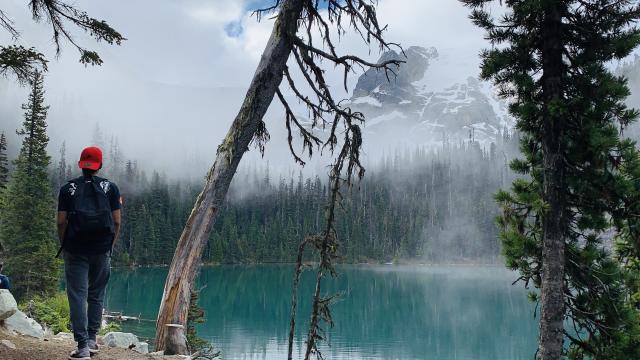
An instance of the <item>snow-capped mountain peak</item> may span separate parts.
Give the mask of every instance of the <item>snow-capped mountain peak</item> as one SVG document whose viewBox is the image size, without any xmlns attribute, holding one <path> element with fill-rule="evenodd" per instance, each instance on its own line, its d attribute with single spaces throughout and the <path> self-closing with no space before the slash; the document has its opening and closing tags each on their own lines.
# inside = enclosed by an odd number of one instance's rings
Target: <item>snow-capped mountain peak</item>
<svg viewBox="0 0 640 360">
<path fill-rule="evenodd" d="M 394 59 L 405 60 L 394 78 L 392 75 L 389 82 L 384 71 L 369 68 L 358 80 L 349 104 L 354 109 L 362 112 L 366 115 L 365 132 L 370 142 L 389 141 L 406 144 L 412 143 L 421 145 L 436 144 L 445 141 L 461 141 L 469 139 L 487 144 L 495 140 L 500 133 L 513 127 L 514 119 L 508 114 L 506 104 L 496 96 L 492 85 L 479 80 L 474 76 L 478 73 L 477 65 L 470 65 L 468 59 L 457 56 L 451 51 L 439 51 L 434 48 L 425 48 L 413 46 L 406 49 L 403 54 L 393 51 L 384 52 L 379 61 Z"/>
</svg>

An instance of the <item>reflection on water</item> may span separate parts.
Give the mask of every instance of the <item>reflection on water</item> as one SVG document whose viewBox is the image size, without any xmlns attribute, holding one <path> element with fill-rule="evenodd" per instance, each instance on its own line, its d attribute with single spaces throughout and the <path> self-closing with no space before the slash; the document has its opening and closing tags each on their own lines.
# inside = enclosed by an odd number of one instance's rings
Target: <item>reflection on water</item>
<svg viewBox="0 0 640 360">
<path fill-rule="evenodd" d="M 332 359 L 364 359 L 501 360 L 533 359 L 537 333 L 532 304 L 528 302 L 521 287 L 510 285 L 516 275 L 500 268 L 464 266 L 438 267 L 371 266 L 345 266 L 340 268 L 340 277 L 328 283 L 328 292 L 344 292 L 341 300 L 332 307 L 336 326 L 327 333 L 331 345 L 323 347 L 326 357 Z M 256 265 L 252 266 L 223 266 L 204 268 L 199 278 L 199 286 L 203 288 L 200 303 L 207 313 L 207 322 L 198 328 L 200 336 L 209 339 L 222 351 L 224 359 L 286 359 L 292 265 Z M 167 268 L 113 270 L 106 303 L 109 310 L 151 319 L 156 317 Z M 313 289 L 313 275 L 309 271 L 302 277 L 298 322 L 302 326 L 297 333 L 297 350 L 302 353 L 304 346 L 304 331 L 310 315 L 310 299 Z M 153 337 L 155 323 L 142 321 L 125 323 L 125 329 L 146 337 Z"/>
</svg>

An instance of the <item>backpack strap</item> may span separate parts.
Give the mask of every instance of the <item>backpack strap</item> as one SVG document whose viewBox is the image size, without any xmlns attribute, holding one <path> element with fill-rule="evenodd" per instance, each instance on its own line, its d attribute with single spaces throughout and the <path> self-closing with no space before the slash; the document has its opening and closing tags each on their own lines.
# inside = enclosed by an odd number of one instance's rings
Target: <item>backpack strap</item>
<svg viewBox="0 0 640 360">
<path fill-rule="evenodd" d="M 78 185 L 82 183 L 84 178 L 85 177 L 81 176 L 80 177 L 68 180 L 67 183 L 70 186 L 69 191 L 70 196 L 72 196 L 72 202 L 75 202 L 75 197 L 76 198 L 75 194 L 78 188 Z M 64 248 L 65 243 L 65 239 L 63 238 L 60 245 L 59 249 L 54 257 L 58 259 L 61 253 Z M 69 231 L 68 228 L 67 231 Z"/>
</svg>

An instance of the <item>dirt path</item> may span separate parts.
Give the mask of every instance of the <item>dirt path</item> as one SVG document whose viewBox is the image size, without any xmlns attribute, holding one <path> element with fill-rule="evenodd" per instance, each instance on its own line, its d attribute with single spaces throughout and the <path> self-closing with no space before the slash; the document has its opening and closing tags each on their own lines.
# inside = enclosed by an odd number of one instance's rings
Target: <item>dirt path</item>
<svg viewBox="0 0 640 360">
<path fill-rule="evenodd" d="M 0 359 L 5 360 L 67 360 L 70 351 L 74 349 L 75 344 L 72 340 L 51 338 L 43 340 L 30 337 L 13 335 L 0 333 L 0 340 L 10 340 L 16 347 L 16 349 L 11 349 L 0 343 Z M 92 357 L 92 360 L 144 360 L 157 359 L 170 360 L 184 359 L 187 357 L 175 356 L 156 356 L 140 354 L 131 350 L 114 348 L 109 348 L 102 346 L 100 353 Z"/>
</svg>

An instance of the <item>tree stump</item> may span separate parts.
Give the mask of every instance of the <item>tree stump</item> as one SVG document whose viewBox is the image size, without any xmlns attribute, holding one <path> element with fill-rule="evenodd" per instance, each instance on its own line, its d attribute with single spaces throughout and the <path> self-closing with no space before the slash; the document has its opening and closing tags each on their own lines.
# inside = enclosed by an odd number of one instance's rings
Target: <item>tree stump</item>
<svg viewBox="0 0 640 360">
<path fill-rule="evenodd" d="M 184 332 L 185 326 L 178 324 L 165 324 L 166 329 L 165 346 L 164 355 L 183 355 L 188 354 L 186 339 Z"/>
</svg>

